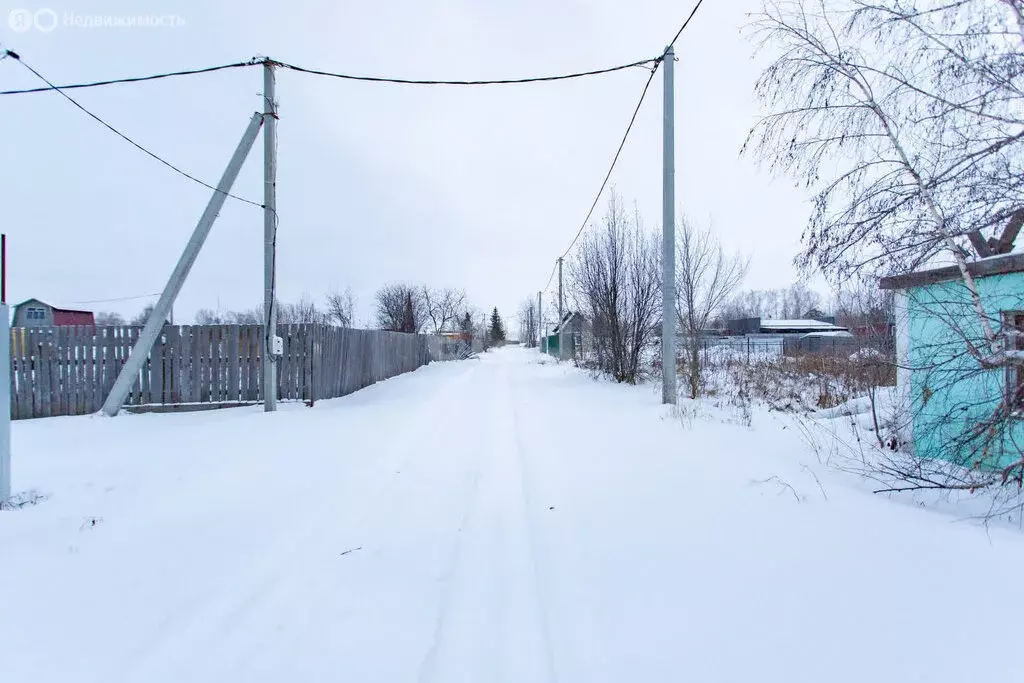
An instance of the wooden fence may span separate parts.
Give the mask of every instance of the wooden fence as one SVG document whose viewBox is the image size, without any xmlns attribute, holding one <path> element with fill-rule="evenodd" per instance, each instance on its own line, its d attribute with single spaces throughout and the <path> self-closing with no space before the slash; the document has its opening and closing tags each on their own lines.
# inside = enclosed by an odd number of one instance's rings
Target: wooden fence
<svg viewBox="0 0 1024 683">
<path fill-rule="evenodd" d="M 141 326 L 15 328 L 11 329 L 11 413 L 13 419 L 87 414 L 99 411 L 139 334 Z M 132 387 L 125 406 L 176 406 L 251 403 L 263 400 L 261 361 L 264 329 L 259 325 L 221 325 L 213 326 L 165 326 Z M 416 369 L 430 361 L 432 350 L 439 348 L 436 338 L 375 330 L 342 329 L 322 324 L 279 325 L 277 334 L 284 339 L 284 352 L 277 365 L 278 397 L 283 400 L 314 400 L 345 395 L 381 380 Z"/>
</svg>

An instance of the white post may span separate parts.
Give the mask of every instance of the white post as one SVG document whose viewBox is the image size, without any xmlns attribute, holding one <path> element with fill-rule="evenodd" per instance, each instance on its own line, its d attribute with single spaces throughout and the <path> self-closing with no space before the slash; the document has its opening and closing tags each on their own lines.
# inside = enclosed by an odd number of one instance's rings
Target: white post
<svg viewBox="0 0 1024 683">
<path fill-rule="evenodd" d="M 171 308 L 193 265 L 258 134 L 263 115 L 257 111 L 253 116 L 195 229 L 141 333 L 102 407 L 102 412 L 110 417 L 116 415 L 136 380 L 145 361 L 164 325 Z"/>
<path fill-rule="evenodd" d="M 544 341 L 544 333 L 542 307 L 542 292 L 538 290 L 538 347 L 542 352 L 545 350 Z"/>
<path fill-rule="evenodd" d="M 264 63 L 264 124 L 264 283 L 264 341 L 262 359 L 264 412 L 275 412 L 277 399 L 276 358 L 273 353 L 273 341 L 276 336 L 276 308 L 274 304 L 276 265 L 275 259 L 277 219 L 276 208 L 276 135 L 277 107 L 275 99 L 275 78 L 273 62 L 267 59 Z"/>
<path fill-rule="evenodd" d="M 666 50 L 663 61 L 664 75 L 663 180 L 663 305 L 662 346 L 663 404 L 673 404 L 677 403 L 675 349 L 676 345 L 675 282 L 674 178 L 675 172 L 674 151 L 674 52 L 671 44 Z"/>
<path fill-rule="evenodd" d="M 11 412 L 10 401 L 10 340 L 11 342 L 9 311 L 7 303 L 0 303 L 0 414 L 0 460 L 0 505 L 10 499 L 11 491 L 11 464 L 10 441 Z"/>
</svg>

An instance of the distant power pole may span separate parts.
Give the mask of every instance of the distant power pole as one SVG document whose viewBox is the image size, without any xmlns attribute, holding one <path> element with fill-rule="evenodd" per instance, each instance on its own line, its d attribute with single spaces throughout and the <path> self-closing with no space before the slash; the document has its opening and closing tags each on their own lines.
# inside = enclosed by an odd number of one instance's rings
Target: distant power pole
<svg viewBox="0 0 1024 683">
<path fill-rule="evenodd" d="M 674 158 L 674 50 L 670 44 L 663 57 L 664 75 L 663 179 L 663 269 L 662 346 L 663 404 L 673 404 L 677 403 L 676 376 L 675 263 L 674 196 L 675 169 Z"/>
<path fill-rule="evenodd" d="M 276 112 L 274 63 L 268 59 L 263 62 L 264 70 L 264 245 L 264 312 L 265 334 L 262 359 L 264 408 L 265 412 L 275 412 L 277 402 L 276 359 L 274 352 L 274 342 L 277 335 L 275 296 L 275 258 L 277 221 L 276 206 Z"/>
<path fill-rule="evenodd" d="M 558 302 L 559 324 L 560 324 L 563 317 L 563 258 L 559 256 L 558 261 Z"/>
<path fill-rule="evenodd" d="M 538 348 L 542 348 L 542 344 L 544 333 L 543 325 L 542 302 L 542 292 L 538 291 L 537 299 L 538 313 L 537 311 L 538 321 Z"/>
</svg>

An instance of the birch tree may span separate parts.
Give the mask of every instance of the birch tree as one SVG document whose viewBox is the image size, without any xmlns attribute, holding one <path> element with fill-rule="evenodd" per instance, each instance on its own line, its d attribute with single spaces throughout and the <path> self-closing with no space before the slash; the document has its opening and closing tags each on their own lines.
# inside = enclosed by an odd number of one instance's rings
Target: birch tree
<svg viewBox="0 0 1024 683">
<path fill-rule="evenodd" d="M 676 313 L 686 353 L 690 398 L 697 398 L 700 393 L 702 366 L 700 354 L 702 342 L 702 332 L 707 329 L 713 316 L 739 288 L 746 273 L 748 261 L 738 254 L 727 255 L 710 228 L 696 228 L 685 218 L 677 229 L 676 262 Z"/>
<path fill-rule="evenodd" d="M 799 260 L 803 266 L 816 266 L 837 279 L 865 269 L 890 272 L 914 269 L 940 255 L 957 263 L 990 348 L 995 346 L 995 331 L 985 312 L 967 263 L 970 258 L 1008 252 L 1024 218 L 1024 180 L 1021 145 L 1024 140 L 1024 70 L 1021 0 L 951 0 L 945 3 L 906 0 L 767 0 L 751 26 L 765 48 L 779 54 L 757 83 L 756 92 L 771 112 L 754 127 L 744 148 L 799 180 L 814 191 L 814 211 L 804 234 L 805 250 Z"/>
</svg>

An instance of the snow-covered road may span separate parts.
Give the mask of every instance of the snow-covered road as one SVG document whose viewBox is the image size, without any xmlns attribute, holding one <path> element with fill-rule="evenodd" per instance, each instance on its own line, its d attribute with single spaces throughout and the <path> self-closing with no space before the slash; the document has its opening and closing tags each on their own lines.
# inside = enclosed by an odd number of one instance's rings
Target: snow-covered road
<svg viewBox="0 0 1024 683">
<path fill-rule="evenodd" d="M 314 408 L 292 405 L 271 416 L 249 409 L 175 415 L 47 419 L 15 424 L 15 488 L 36 487 L 51 497 L 37 506 L 0 515 L 0 680 L 62 681 L 303 681 L 508 683 L 674 681 L 812 682 L 1020 680 L 1015 627 L 1023 604 L 1015 588 L 1024 559 L 1024 535 L 995 528 L 991 534 L 944 516 L 871 496 L 817 463 L 790 428 L 769 417 L 751 427 L 699 419 L 687 426 L 660 405 L 654 387 L 622 387 L 592 380 L 573 368 L 539 363 L 536 352 L 509 348 L 463 363 L 436 364 Z"/>
</svg>

